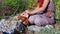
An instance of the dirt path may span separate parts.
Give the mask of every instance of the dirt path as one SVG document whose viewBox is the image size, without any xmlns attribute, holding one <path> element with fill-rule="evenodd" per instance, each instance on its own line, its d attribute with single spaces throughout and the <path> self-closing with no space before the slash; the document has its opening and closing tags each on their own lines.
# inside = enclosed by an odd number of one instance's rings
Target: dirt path
<svg viewBox="0 0 60 34">
<path fill-rule="evenodd" d="M 60 28 L 60 25 L 59 24 L 55 24 L 55 29 L 56 29 Z"/>
</svg>

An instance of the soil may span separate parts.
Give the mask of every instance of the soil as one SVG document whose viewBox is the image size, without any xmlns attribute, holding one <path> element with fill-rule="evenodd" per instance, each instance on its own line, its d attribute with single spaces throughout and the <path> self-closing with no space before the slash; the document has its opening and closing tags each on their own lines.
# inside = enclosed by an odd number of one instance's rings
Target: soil
<svg viewBox="0 0 60 34">
<path fill-rule="evenodd" d="M 59 24 L 55 24 L 55 29 L 56 29 L 60 28 L 60 25 Z"/>
</svg>

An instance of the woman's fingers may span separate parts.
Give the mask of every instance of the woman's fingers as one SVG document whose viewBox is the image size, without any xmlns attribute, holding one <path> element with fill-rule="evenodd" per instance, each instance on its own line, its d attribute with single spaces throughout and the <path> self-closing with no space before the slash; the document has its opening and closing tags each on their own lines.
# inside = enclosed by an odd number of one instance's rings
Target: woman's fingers
<svg viewBox="0 0 60 34">
<path fill-rule="evenodd" d="M 26 10 L 21 14 L 26 14 L 24 13 L 28 14 L 31 14 L 31 11 L 30 10 Z"/>
<path fill-rule="evenodd" d="M 29 11 L 30 10 L 25 10 L 25 14 L 26 12 L 28 15 Z"/>
</svg>

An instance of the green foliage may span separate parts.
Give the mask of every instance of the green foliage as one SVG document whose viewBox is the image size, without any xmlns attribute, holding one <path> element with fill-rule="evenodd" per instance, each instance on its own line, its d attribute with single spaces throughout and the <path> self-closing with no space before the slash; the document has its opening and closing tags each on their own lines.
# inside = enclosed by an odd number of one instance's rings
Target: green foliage
<svg viewBox="0 0 60 34">
<path fill-rule="evenodd" d="M 59 19 L 60 19 L 60 0 L 54 0 L 55 5 L 56 9 L 56 18 Z"/>
<path fill-rule="evenodd" d="M 25 10 L 26 8 L 27 10 L 27 0 L 19 0 L 19 11 L 21 12 Z"/>
<path fill-rule="evenodd" d="M 39 33 L 42 34 L 60 34 L 60 28 L 56 29 L 44 29 Z"/>
<path fill-rule="evenodd" d="M 5 0 L 5 6 L 9 6 L 13 8 L 16 8 L 18 4 L 18 0 Z"/>
<path fill-rule="evenodd" d="M 60 10 L 56 10 L 56 18 L 59 19 L 60 19 Z"/>
<path fill-rule="evenodd" d="M 22 12 L 27 9 L 29 9 L 30 10 L 35 8 L 37 4 L 37 1 L 39 0 L 4 0 L 4 4 L 2 5 L 0 5 L 0 11 L 1 11 L 8 6 L 12 8 L 12 10 L 16 10 L 16 8 L 18 13 Z M 60 0 L 54 0 L 55 5 L 56 9 L 56 17 L 59 18 L 60 18 Z M 17 8 L 18 8 L 18 9 L 17 10 Z"/>
<path fill-rule="evenodd" d="M 27 9 L 34 9 L 35 8 L 37 4 L 37 0 L 20 0 L 19 3 L 20 1 L 19 5 L 20 3 L 20 9 L 19 7 L 20 10 L 18 11 L 22 12 Z"/>
<path fill-rule="evenodd" d="M 4 18 L 2 17 L 4 16 L 0 16 L 0 19 Z"/>
<path fill-rule="evenodd" d="M 37 3 L 38 0 L 5 0 L 5 5 L 9 6 L 15 9 L 16 9 L 19 3 L 19 11 L 24 11 L 26 9 L 34 9 L 36 7 Z M 58 8 L 60 11 L 60 2 L 59 4 L 60 0 L 56 1 L 58 0 L 54 0 L 54 2 L 57 10 Z"/>
<path fill-rule="evenodd" d="M 37 5 L 38 0 L 28 0 L 28 9 L 34 9 Z"/>
<path fill-rule="evenodd" d="M 56 8 L 56 9 L 60 10 L 60 0 L 54 0 L 54 1 Z"/>
</svg>

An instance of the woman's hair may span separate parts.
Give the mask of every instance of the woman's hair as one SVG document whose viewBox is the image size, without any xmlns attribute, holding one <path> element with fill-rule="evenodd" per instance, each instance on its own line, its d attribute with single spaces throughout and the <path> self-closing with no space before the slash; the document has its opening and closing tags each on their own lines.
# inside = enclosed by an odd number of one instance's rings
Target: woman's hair
<svg viewBox="0 0 60 34">
<path fill-rule="evenodd" d="M 38 4 L 40 8 L 43 4 L 44 0 L 38 0 Z"/>
</svg>

